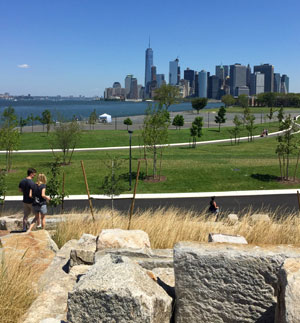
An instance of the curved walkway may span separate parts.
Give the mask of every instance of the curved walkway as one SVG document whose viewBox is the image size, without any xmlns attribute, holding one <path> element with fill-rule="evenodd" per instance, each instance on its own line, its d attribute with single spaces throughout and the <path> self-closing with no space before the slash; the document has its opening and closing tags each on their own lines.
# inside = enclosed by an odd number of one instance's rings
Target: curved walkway
<svg viewBox="0 0 300 323">
<path fill-rule="evenodd" d="M 76 148 L 75 147 L 74 152 L 84 152 L 97 151 L 120 150 L 128 150 L 130 146 L 119 146 L 117 147 L 106 147 L 84 148 Z M 35 150 L 17 150 L 13 152 L 19 154 L 34 153 L 43 153 L 56 152 L 60 152 L 63 150 L 59 149 L 39 149 Z M 222 143 L 231 142 L 234 140 L 230 138 L 228 139 L 223 139 L 207 141 L 202 141 L 196 142 L 196 145 L 200 145 L 215 144 Z M 157 145 L 157 147 L 173 147 L 188 146 L 192 144 L 189 142 L 187 143 L 177 143 L 169 144 Z M 269 133 L 268 137 L 278 136 L 279 135 L 285 132 L 284 129 L 283 131 L 279 131 L 271 133 Z M 248 136 L 246 137 L 241 137 L 240 136 L 239 141 L 248 141 Z M 264 139 L 267 137 L 260 137 L 260 135 L 256 135 L 252 137 L 258 139 Z M 131 146 L 132 149 L 138 149 L 142 146 Z M 6 151 L 0 151 L 0 154 L 6 154 Z M 300 129 L 300 125 L 298 123 L 294 122 L 294 124 L 298 126 Z M 296 116 L 296 121 L 300 116 L 300 115 Z M 300 131 L 300 130 L 296 132 L 294 133 L 299 133 Z"/>
</svg>

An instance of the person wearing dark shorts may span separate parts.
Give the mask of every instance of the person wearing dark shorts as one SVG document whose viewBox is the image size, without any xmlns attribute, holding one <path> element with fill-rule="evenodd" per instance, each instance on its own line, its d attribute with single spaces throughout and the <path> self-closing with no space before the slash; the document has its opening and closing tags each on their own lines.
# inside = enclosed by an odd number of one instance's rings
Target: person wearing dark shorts
<svg viewBox="0 0 300 323">
<path fill-rule="evenodd" d="M 28 224 L 28 217 L 31 213 L 32 211 L 32 207 L 33 199 L 29 197 L 29 193 L 31 188 L 32 190 L 35 184 L 33 181 L 33 177 L 34 178 L 36 174 L 36 170 L 33 168 L 29 168 L 27 171 L 27 177 L 20 181 L 19 186 L 19 191 L 23 193 L 23 210 L 24 214 L 23 219 L 23 231 L 26 232 Z"/>
</svg>

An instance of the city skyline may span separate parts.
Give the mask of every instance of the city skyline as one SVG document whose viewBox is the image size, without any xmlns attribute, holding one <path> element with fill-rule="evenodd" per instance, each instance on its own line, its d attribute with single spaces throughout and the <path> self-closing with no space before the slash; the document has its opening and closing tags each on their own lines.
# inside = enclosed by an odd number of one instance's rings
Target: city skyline
<svg viewBox="0 0 300 323">
<path fill-rule="evenodd" d="M 300 23 L 297 17 L 300 7 L 298 1 L 287 1 L 283 6 L 281 1 L 253 1 L 249 7 L 246 3 L 216 1 L 212 4 L 201 4 L 193 0 L 185 7 L 178 1 L 152 2 L 154 9 L 159 2 L 161 10 L 150 9 L 145 2 L 132 1 L 129 5 L 119 1 L 110 4 L 91 1 L 84 5 L 79 1 L 67 1 L 63 3 L 56 0 L 50 3 L 42 3 L 38 1 L 5 3 L 0 3 L 0 9 L 3 15 L 0 25 L 2 32 L 2 49 L 0 57 L 0 93 L 8 92 L 14 95 L 69 95 L 102 96 L 104 89 L 117 81 L 123 85 L 125 76 L 132 73 L 143 86 L 145 75 L 145 50 L 151 35 L 151 47 L 155 53 L 154 64 L 159 74 L 164 74 L 167 82 L 169 78 L 169 62 L 179 57 L 181 72 L 188 67 L 197 71 L 205 70 L 214 74 L 216 64 L 228 65 L 239 63 L 252 66 L 267 63 L 274 65 L 275 69 L 274 73 L 287 74 L 290 79 L 290 92 L 300 92 L 300 72 L 299 59 L 300 45 L 297 40 Z M 168 16 L 178 15 L 178 23 L 168 24 Z M 153 19 L 158 23 L 145 25 L 145 21 Z"/>
</svg>

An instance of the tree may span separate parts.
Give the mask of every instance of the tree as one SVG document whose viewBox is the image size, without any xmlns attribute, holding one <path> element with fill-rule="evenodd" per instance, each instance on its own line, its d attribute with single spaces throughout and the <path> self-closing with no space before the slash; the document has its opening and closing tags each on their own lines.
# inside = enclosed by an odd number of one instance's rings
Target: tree
<svg viewBox="0 0 300 323">
<path fill-rule="evenodd" d="M 66 165 L 71 163 L 71 161 L 75 147 L 77 146 L 80 140 L 81 136 L 81 130 L 80 125 L 75 121 L 67 123 L 61 123 L 57 125 L 49 141 L 52 150 L 55 157 L 54 148 L 61 149 L 62 153 L 63 164 Z"/>
<path fill-rule="evenodd" d="M 253 141 L 253 132 L 256 127 L 254 126 L 255 116 L 252 114 L 248 114 L 246 118 L 246 123 L 245 125 L 248 132 L 248 141 Z"/>
<path fill-rule="evenodd" d="M 194 120 L 190 129 L 190 133 L 193 138 L 193 146 L 195 149 L 196 145 L 196 135 L 199 139 L 201 137 L 203 133 L 202 134 L 203 121 L 203 117 L 196 117 Z"/>
<path fill-rule="evenodd" d="M 270 123 L 273 118 L 274 112 L 272 107 L 270 107 L 269 115 L 268 113 L 267 116 L 269 120 Z"/>
<path fill-rule="evenodd" d="M 248 117 L 249 119 L 250 113 L 250 109 L 247 105 L 245 108 L 244 106 L 243 113 L 243 122 L 244 126 L 246 125 L 247 121 Z"/>
<path fill-rule="evenodd" d="M 91 114 L 90 113 L 89 119 L 88 121 L 90 125 L 90 130 L 91 128 L 92 126 L 94 131 L 94 125 L 96 124 L 97 120 L 97 114 L 95 108 Z"/>
<path fill-rule="evenodd" d="M 117 196 L 126 191 L 126 188 L 124 180 L 122 175 L 120 172 L 122 161 L 118 159 L 116 158 L 118 157 L 111 157 L 107 163 L 104 164 L 109 172 L 109 174 L 105 176 L 101 186 L 99 188 L 100 193 L 104 193 L 103 194 L 111 197 L 111 201 L 112 221 L 112 226 L 114 227 L 113 219 L 114 203 L 114 196 Z"/>
<path fill-rule="evenodd" d="M 168 140 L 168 128 L 170 123 L 166 115 L 165 110 L 160 106 L 149 106 L 146 111 L 146 117 L 145 115 L 142 131 L 142 135 L 144 144 L 153 154 L 153 177 L 156 178 L 157 172 L 157 156 L 158 150 L 164 148 L 160 145 L 166 144 Z M 162 153 L 161 156 L 162 159 Z"/>
<path fill-rule="evenodd" d="M 35 121 L 39 120 L 39 117 L 34 116 L 32 112 L 27 118 L 27 121 L 30 122 L 31 122 L 32 130 L 33 133 L 33 126 Z"/>
<path fill-rule="evenodd" d="M 158 102 L 160 107 L 161 107 L 165 106 L 166 110 L 172 105 L 178 102 L 179 96 L 180 95 L 179 88 L 175 86 L 173 86 L 169 84 L 162 84 L 160 88 L 156 89 L 154 95 L 154 100 Z"/>
<path fill-rule="evenodd" d="M 225 105 L 226 108 L 235 104 L 235 100 L 233 96 L 229 94 L 222 96 L 221 100 Z"/>
<path fill-rule="evenodd" d="M 43 130 L 44 132 L 44 127 L 46 124 L 47 135 L 49 134 L 50 128 L 52 121 L 52 116 L 50 111 L 46 109 L 42 113 L 42 118 L 41 116 L 40 121 L 43 125 Z"/>
<path fill-rule="evenodd" d="M 277 137 L 278 144 L 276 150 L 278 157 L 281 176 L 281 180 L 289 180 L 290 158 L 292 154 L 297 148 L 297 136 L 292 134 L 297 130 L 296 127 L 292 121 L 290 114 L 282 123 L 280 126 L 280 130 L 285 132 L 283 134 Z"/>
<path fill-rule="evenodd" d="M 219 133 L 220 131 L 221 124 L 226 122 L 226 117 L 225 119 L 226 111 L 225 107 L 222 106 L 218 111 L 217 115 L 215 117 L 215 122 L 219 124 Z"/>
<path fill-rule="evenodd" d="M 180 131 L 180 129 L 184 124 L 184 119 L 183 115 L 176 115 L 173 120 L 172 125 L 176 127 L 176 131 L 178 127 Z"/>
<path fill-rule="evenodd" d="M 127 127 L 127 132 L 128 130 L 128 126 L 132 125 L 132 120 L 130 118 L 126 118 L 123 122 Z"/>
<path fill-rule="evenodd" d="M 27 122 L 27 120 L 22 118 L 21 116 L 19 120 L 20 133 L 22 134 L 23 130 L 23 127 L 26 126 Z"/>
<path fill-rule="evenodd" d="M 17 118 L 15 111 L 12 107 L 8 107 L 3 111 L 2 118 L 3 122 L 2 127 L 0 130 L 0 146 L 1 148 L 6 150 L 6 171 L 8 172 L 11 170 L 12 166 L 12 157 L 13 151 L 17 149 L 19 144 L 20 136 L 18 130 L 14 128 L 18 125 Z"/>
<path fill-rule="evenodd" d="M 204 108 L 207 104 L 208 99 L 206 98 L 194 98 L 196 99 L 192 99 L 191 104 L 192 102 L 192 106 L 196 111 L 197 109 L 197 114 L 199 114 L 199 111 Z"/>
<path fill-rule="evenodd" d="M 279 107 L 281 108 L 278 110 L 277 118 L 279 122 L 279 126 L 281 124 L 284 119 L 284 114 L 283 107 Z"/>
<path fill-rule="evenodd" d="M 249 103 L 249 100 L 247 95 L 243 94 L 242 94 L 238 96 L 238 103 L 241 107 L 245 108 L 248 107 Z"/>
<path fill-rule="evenodd" d="M 234 138 L 234 140 L 235 144 L 239 143 L 239 136 L 241 129 L 242 122 L 239 117 L 240 116 L 236 115 L 235 116 L 233 120 L 234 125 L 235 125 L 233 129 L 229 130 L 230 135 Z"/>
</svg>

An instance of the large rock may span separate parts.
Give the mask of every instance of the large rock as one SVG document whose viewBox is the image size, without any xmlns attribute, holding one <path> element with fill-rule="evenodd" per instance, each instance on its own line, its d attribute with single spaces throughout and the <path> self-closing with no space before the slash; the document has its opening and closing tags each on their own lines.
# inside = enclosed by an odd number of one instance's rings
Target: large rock
<svg viewBox="0 0 300 323">
<path fill-rule="evenodd" d="M 166 323 L 170 321 L 171 311 L 171 303 L 172 299 L 153 281 L 149 278 L 145 271 L 128 258 L 119 256 L 110 255 L 106 255 L 99 260 L 80 280 L 76 285 L 73 291 L 69 293 L 68 306 L 68 314 L 67 318 L 69 323 L 104 322 L 131 322 L 140 323 L 149 322 Z"/>
<path fill-rule="evenodd" d="M 259 213 L 251 215 L 251 220 L 253 223 L 262 222 L 269 222 L 271 221 L 269 215 L 267 214 L 262 213 Z"/>
<path fill-rule="evenodd" d="M 208 242 L 221 243 L 226 243 L 243 244 L 247 244 L 247 240 L 242 236 L 238 235 L 218 234 L 216 233 L 209 233 L 208 240 Z"/>
<path fill-rule="evenodd" d="M 76 248 L 72 249 L 70 253 L 70 267 L 76 266 L 79 265 L 90 265 L 94 264 L 94 260 L 96 248 L 96 236 L 94 236 L 90 234 L 83 234 L 81 238 L 78 241 Z"/>
<path fill-rule="evenodd" d="M 111 229 L 102 230 L 97 239 L 97 251 L 100 250 L 110 248 L 130 248 L 137 249 L 150 248 L 150 243 L 149 238 L 147 233 L 141 230 L 131 230 Z"/>
<path fill-rule="evenodd" d="M 76 282 L 76 275 L 68 275 L 68 268 L 70 252 L 77 244 L 77 240 L 70 240 L 59 250 L 50 265 L 40 278 L 38 282 L 38 296 L 25 315 L 22 321 L 24 323 L 40 323 L 41 320 L 48 319 L 62 320 L 66 319 L 67 305 L 68 292 L 73 289 L 73 287 Z"/>
<path fill-rule="evenodd" d="M 276 323 L 300 323 L 300 258 L 290 258 L 285 260 L 279 272 L 279 282 L 278 297 L 278 301 L 276 309 Z"/>
<path fill-rule="evenodd" d="M 5 216 L 0 218 L 0 230 L 15 231 L 22 231 L 23 229 L 23 222 L 22 218 L 18 218 L 9 216 Z"/>
<path fill-rule="evenodd" d="M 262 248 L 246 245 L 209 244 L 200 244 L 184 242 L 176 244 L 174 250 L 174 263 L 176 286 L 176 322 L 196 322 L 210 322 L 214 323 L 223 322 L 274 322 L 276 300 L 275 296 L 278 282 L 277 276 L 279 268 L 287 257 L 300 257 L 300 248 L 279 247 Z"/>
</svg>

